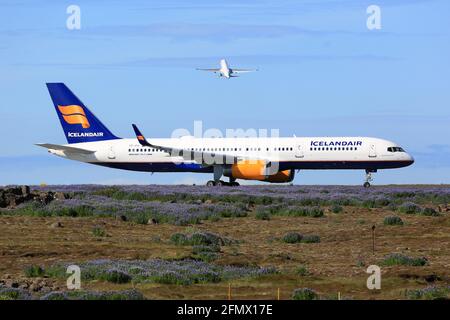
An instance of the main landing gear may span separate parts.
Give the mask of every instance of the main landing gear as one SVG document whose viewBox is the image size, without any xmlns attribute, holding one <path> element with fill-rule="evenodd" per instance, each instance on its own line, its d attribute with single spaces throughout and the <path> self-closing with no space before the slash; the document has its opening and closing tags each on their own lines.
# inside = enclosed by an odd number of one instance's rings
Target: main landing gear
<svg viewBox="0 0 450 320">
<path fill-rule="evenodd" d="M 373 173 L 378 171 L 376 170 L 367 170 L 366 168 L 366 178 L 364 184 L 363 183 L 364 188 L 369 188 L 371 186 L 370 182 L 373 181 L 372 174 Z"/>
<path fill-rule="evenodd" d="M 234 181 L 227 182 L 220 180 L 217 181 L 211 180 L 206 183 L 206 186 L 210 187 L 215 186 L 230 186 L 234 187 L 235 186 L 239 186 L 240 184 L 238 182 Z"/>
<path fill-rule="evenodd" d="M 219 179 L 223 176 L 224 170 L 223 166 L 217 165 L 213 167 L 213 170 L 214 178 L 206 183 L 206 186 L 210 187 L 215 186 L 239 186 L 239 183 L 237 183 L 235 178 L 231 177 L 230 176 L 229 182 L 226 182 Z"/>
</svg>

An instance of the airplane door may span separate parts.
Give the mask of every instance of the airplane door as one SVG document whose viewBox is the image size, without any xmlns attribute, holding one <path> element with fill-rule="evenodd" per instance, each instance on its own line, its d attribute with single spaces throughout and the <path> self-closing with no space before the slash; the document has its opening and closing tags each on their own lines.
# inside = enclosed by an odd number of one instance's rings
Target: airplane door
<svg viewBox="0 0 450 320">
<path fill-rule="evenodd" d="M 377 157 L 376 146 L 375 144 L 371 144 L 370 146 L 369 153 L 369 157 L 373 158 L 376 157 Z"/>
<path fill-rule="evenodd" d="M 116 157 L 113 146 L 111 146 L 108 153 L 108 159 L 115 159 Z"/>
<path fill-rule="evenodd" d="M 295 151 L 295 157 L 298 158 L 303 158 L 304 156 L 304 154 L 302 146 L 300 144 L 296 146 Z"/>
</svg>

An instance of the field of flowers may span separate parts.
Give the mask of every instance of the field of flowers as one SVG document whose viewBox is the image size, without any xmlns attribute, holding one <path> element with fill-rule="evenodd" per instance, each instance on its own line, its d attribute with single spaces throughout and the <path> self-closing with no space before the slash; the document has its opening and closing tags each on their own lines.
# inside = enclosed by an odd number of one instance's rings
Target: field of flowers
<svg viewBox="0 0 450 320">
<path fill-rule="evenodd" d="M 353 186 L 245 186 L 234 188 L 209 188 L 202 186 L 115 186 L 109 187 L 94 185 L 68 185 L 60 186 L 33 187 L 39 191 L 56 191 L 71 194 L 70 199 L 54 201 L 47 205 L 36 203 L 26 203 L 11 211 L 0 210 L 0 214 L 19 214 L 39 216 L 121 216 L 137 222 L 146 223 L 151 220 L 157 223 L 165 222 L 181 225 L 197 224 L 204 220 L 216 220 L 226 217 L 245 217 L 252 206 L 261 206 L 272 214 L 279 215 L 295 214 L 296 208 L 302 207 L 306 210 L 315 211 L 322 206 L 349 206 L 371 208 L 386 208 L 391 211 L 432 215 L 438 215 L 439 206 L 450 204 L 450 188 L 446 186 L 419 187 L 415 186 L 382 186 L 367 189 Z"/>
</svg>

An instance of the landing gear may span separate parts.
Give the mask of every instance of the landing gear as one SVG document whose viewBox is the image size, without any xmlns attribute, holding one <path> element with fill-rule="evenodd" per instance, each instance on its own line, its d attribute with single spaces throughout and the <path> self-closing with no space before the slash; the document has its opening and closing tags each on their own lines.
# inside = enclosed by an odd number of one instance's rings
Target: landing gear
<svg viewBox="0 0 450 320">
<path fill-rule="evenodd" d="M 219 186 L 217 187 L 224 186 L 230 186 L 235 187 L 233 186 L 237 186 L 241 185 L 239 183 L 234 181 L 232 182 L 226 182 L 221 180 L 215 181 L 211 180 L 206 183 L 206 186 L 210 187 L 215 186 Z"/>
<path fill-rule="evenodd" d="M 376 172 L 376 170 L 366 170 L 366 179 L 363 185 L 365 189 L 366 188 L 369 188 L 371 186 L 370 182 L 373 181 L 372 174 L 374 172 Z"/>
</svg>

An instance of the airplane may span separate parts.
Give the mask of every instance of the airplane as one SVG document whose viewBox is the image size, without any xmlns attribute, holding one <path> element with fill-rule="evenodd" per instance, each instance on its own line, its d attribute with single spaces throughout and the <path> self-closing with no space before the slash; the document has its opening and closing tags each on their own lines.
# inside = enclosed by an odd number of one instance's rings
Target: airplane
<svg viewBox="0 0 450 320">
<path fill-rule="evenodd" d="M 48 149 L 51 154 L 68 159 L 112 168 L 146 172 L 178 172 L 213 173 L 213 179 L 207 182 L 206 186 L 239 186 L 237 179 L 261 181 L 272 183 L 285 183 L 292 182 L 296 171 L 325 169 L 332 170 L 342 170 L 346 169 L 365 170 L 366 176 L 364 187 L 370 187 L 371 174 L 381 169 L 389 169 L 405 167 L 414 163 L 413 157 L 397 144 L 383 139 L 367 137 L 279 137 L 235 138 L 199 138 L 188 136 L 177 138 L 146 138 L 135 124 L 132 125 L 136 138 L 118 138 L 62 83 L 46 83 L 68 143 L 63 145 L 46 143 L 35 144 Z M 228 176 L 229 183 L 220 179 Z"/>
<path fill-rule="evenodd" d="M 220 63 L 220 68 L 216 68 L 206 69 L 197 68 L 197 70 L 203 71 L 207 71 L 216 73 L 220 76 L 218 77 L 223 77 L 228 79 L 234 77 L 238 77 L 237 74 L 242 73 L 246 73 L 251 72 L 258 71 L 258 69 L 242 69 L 230 68 L 226 60 L 221 58 Z"/>
</svg>

